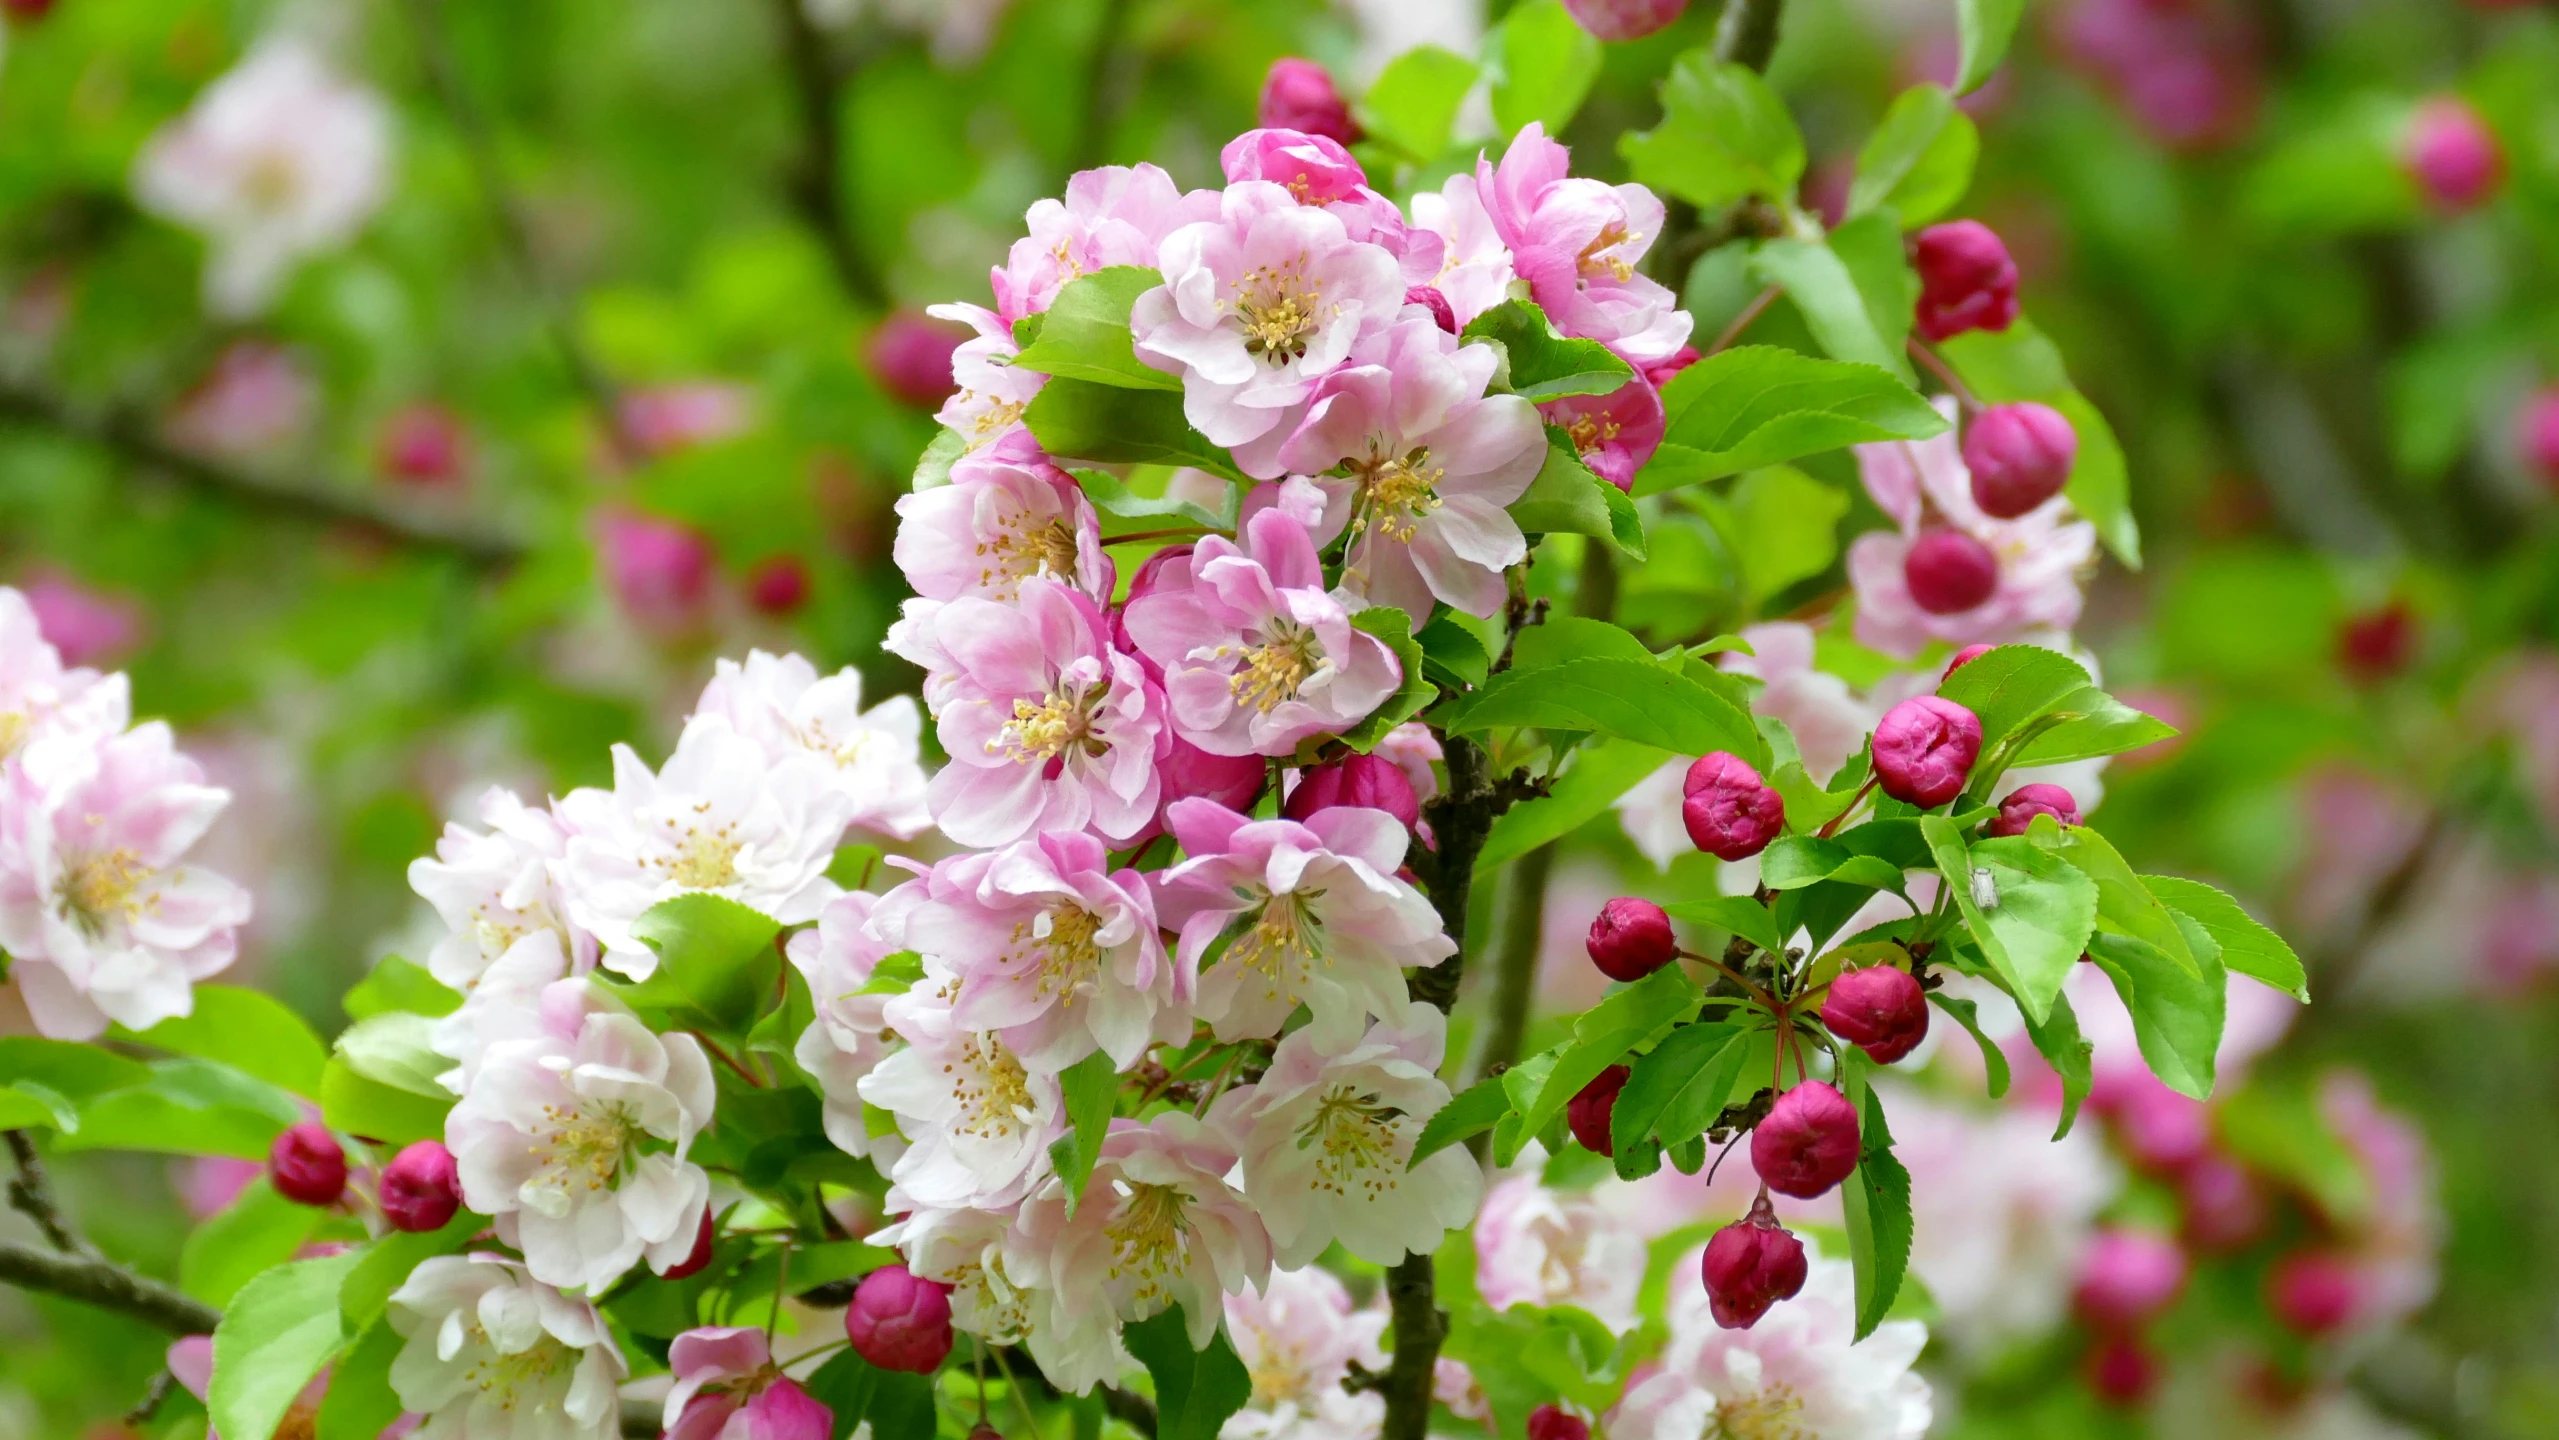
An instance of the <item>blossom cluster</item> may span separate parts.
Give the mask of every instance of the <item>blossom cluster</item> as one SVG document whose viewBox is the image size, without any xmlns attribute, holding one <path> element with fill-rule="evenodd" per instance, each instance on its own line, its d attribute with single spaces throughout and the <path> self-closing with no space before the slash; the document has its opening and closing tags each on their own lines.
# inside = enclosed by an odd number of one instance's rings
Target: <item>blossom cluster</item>
<svg viewBox="0 0 2559 1440">
<path fill-rule="evenodd" d="M 157 720 L 134 725 L 127 676 L 68 666 L 39 626 L 38 611 L 19 590 L 0 587 L 0 951 L 7 978 L 40 1034 L 59 1038 L 94 1039 L 113 1023 L 137 1032 L 193 1011 L 193 985 L 231 965 L 252 904 L 245 888 L 187 859 L 229 802 L 229 792 L 207 783 L 203 767 L 177 749 L 170 726 Z"/>
</svg>

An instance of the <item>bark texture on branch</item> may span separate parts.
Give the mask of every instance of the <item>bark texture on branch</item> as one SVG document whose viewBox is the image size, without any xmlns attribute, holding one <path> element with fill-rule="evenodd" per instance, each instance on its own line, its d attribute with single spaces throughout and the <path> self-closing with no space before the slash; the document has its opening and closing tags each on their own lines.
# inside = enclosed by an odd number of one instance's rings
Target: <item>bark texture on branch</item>
<svg viewBox="0 0 2559 1440">
<path fill-rule="evenodd" d="M 0 1280 L 27 1289 L 61 1296 L 132 1317 L 176 1335 L 210 1334 L 220 1320 L 220 1312 L 170 1287 L 98 1257 L 57 1252 L 11 1242 L 0 1242 Z"/>
</svg>

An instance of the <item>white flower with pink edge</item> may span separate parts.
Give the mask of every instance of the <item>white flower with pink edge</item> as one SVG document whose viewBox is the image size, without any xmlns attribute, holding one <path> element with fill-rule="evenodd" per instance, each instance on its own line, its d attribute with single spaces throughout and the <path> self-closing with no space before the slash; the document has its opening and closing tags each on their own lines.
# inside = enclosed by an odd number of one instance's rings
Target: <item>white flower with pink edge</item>
<svg viewBox="0 0 2559 1440">
<path fill-rule="evenodd" d="M 1181 191 L 1166 171 L 1144 162 L 1133 167 L 1109 166 L 1077 172 L 1069 179 L 1063 198 L 1042 198 L 1025 212 L 1026 234 L 1011 245 L 1005 264 L 992 270 L 989 281 L 996 300 L 995 314 L 1007 328 L 1025 316 L 1046 311 L 1068 282 L 1103 269 L 1122 266 L 1154 268 L 1162 240 L 1184 225 L 1217 217 L 1217 191 Z"/>
<path fill-rule="evenodd" d="M 884 1010 L 890 994 L 866 992 L 878 962 L 903 948 L 877 924 L 882 896 L 850 891 L 831 900 L 814 925 L 790 935 L 785 955 L 807 982 L 816 1016 L 794 1046 L 794 1060 L 820 1085 L 823 1127 L 829 1139 L 846 1152 L 887 1166 L 902 1152 L 902 1142 L 895 1134 L 871 1135 L 863 1109 L 858 1085 L 893 1051 Z"/>
<path fill-rule="evenodd" d="M 952 366 L 956 388 L 934 418 L 957 435 L 966 451 L 975 451 L 1011 435 L 1024 434 L 1023 415 L 1047 381 L 1045 376 L 1011 364 L 1020 351 L 1007 321 L 981 306 L 952 303 L 928 307 L 927 313 L 934 318 L 966 324 L 978 332 L 954 351 Z"/>
<path fill-rule="evenodd" d="M 1253 1383 L 1249 1403 L 1223 1424 L 1218 1440 L 1365 1440 L 1378 1434 L 1384 1417 L 1384 1398 L 1374 1393 L 1353 1393 L 1342 1387 L 1352 1362 L 1373 1370 L 1382 1369 L 1387 1359 L 1378 1342 L 1388 1319 L 1382 1311 L 1354 1311 L 1348 1290 L 1329 1272 L 1311 1266 L 1275 1271 L 1259 1294 L 1230 1292 L 1223 1301 L 1228 1334 Z"/>
<path fill-rule="evenodd" d="M 65 666 L 58 649 L 45 638 L 35 608 L 21 591 L 0 586 L 0 763 L 7 760 L 35 738 L 60 733 L 102 738 L 123 732 L 130 723 L 129 681 L 122 673 L 107 674 Z"/>
<path fill-rule="evenodd" d="M 498 1255 L 483 1253 L 425 1259 L 389 1298 L 385 1317 L 405 1343 L 390 1365 L 389 1381 L 403 1409 L 424 1417 L 412 1440 L 604 1440 L 620 1434 L 618 1384 L 629 1373 L 604 1320 L 590 1302 L 571 1297 L 530 1277 L 524 1265 Z"/>
<path fill-rule="evenodd" d="M 895 508 L 901 518 L 891 553 L 909 585 L 923 601 L 947 601 L 971 596 L 1009 604 L 1017 600 L 1021 582 L 1034 576 L 1055 581 L 1101 602 L 1110 598 L 1116 573 L 1103 548 L 1097 514 L 1074 480 L 1040 453 L 1025 435 L 1005 438 L 953 464 L 950 483 L 900 497 Z"/>
<path fill-rule="evenodd" d="M 1644 1236 L 1631 1224 L 1585 1195 L 1546 1189 L 1532 1173 L 1505 1179 L 1487 1192 L 1475 1226 L 1478 1292 L 1496 1312 L 1521 1303 L 1542 1307 L 1571 1305 L 1589 1312 L 1616 1331 L 1633 1326 L 1647 1251 Z"/>
<path fill-rule="evenodd" d="M 428 969 L 440 982 L 467 995 L 498 960 L 531 934 L 550 933 L 581 972 L 594 967 L 599 950 L 594 938 L 569 922 L 552 867 L 567 854 L 568 831 L 552 810 L 529 806 L 506 788 L 493 786 L 482 795 L 475 812 L 485 832 L 449 821 L 433 855 L 412 861 L 407 874 L 412 890 L 432 906 L 448 930 L 429 954 Z"/>
<path fill-rule="evenodd" d="M 861 673 L 850 666 L 822 678 L 812 663 L 797 654 L 778 656 L 754 649 L 743 664 L 722 658 L 696 706 L 696 715 L 721 715 L 740 733 L 757 742 L 776 766 L 801 756 L 813 760 L 850 805 L 849 825 L 903 840 L 913 838 L 931 825 L 924 797 L 927 780 L 921 762 L 922 714 L 911 696 L 894 696 L 864 710 Z"/>
<path fill-rule="evenodd" d="M 1055 1073 L 1029 1069 L 999 1035 L 963 1028 L 952 1010 L 960 979 L 942 963 L 927 958 L 921 980 L 883 1006 L 884 1023 L 907 1044 L 887 1057 L 856 1085 L 860 1099 L 894 1114 L 910 1146 L 890 1169 L 892 1211 L 917 1207 L 999 1209 L 1015 1204 L 1048 1174 L 1047 1147 L 1066 1131 L 1062 1089 Z"/>
</svg>

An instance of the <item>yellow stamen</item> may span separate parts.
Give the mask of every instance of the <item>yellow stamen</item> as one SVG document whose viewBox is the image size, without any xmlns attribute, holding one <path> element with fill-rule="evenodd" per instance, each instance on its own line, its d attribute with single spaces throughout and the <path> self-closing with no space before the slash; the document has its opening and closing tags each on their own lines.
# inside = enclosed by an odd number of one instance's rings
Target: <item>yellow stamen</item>
<svg viewBox="0 0 2559 1440">
<path fill-rule="evenodd" d="M 1135 1280 L 1131 1301 L 1141 1307 L 1173 1303 L 1167 1281 L 1179 1272 L 1187 1227 L 1187 1194 L 1176 1186 L 1130 1182 L 1128 1197 L 1104 1231 L 1113 1249 L 1109 1278 Z"/>
<path fill-rule="evenodd" d="M 1622 224 L 1611 223 L 1578 256 L 1577 266 L 1580 276 L 1587 277 L 1605 271 L 1621 284 L 1633 276 L 1632 265 L 1618 256 L 1603 253 L 1629 242 L 1632 238 Z"/>
<path fill-rule="evenodd" d="M 1295 699 L 1301 687 L 1322 665 L 1323 653 L 1312 630 L 1282 622 L 1276 624 L 1263 644 L 1243 650 L 1244 665 L 1231 677 L 1230 686 L 1235 702 L 1267 714 L 1282 702 Z"/>
<path fill-rule="evenodd" d="M 1325 1091 L 1312 1115 L 1296 1130 L 1298 1148 L 1322 1147 L 1316 1163 L 1316 1188 L 1348 1199 L 1356 1188 L 1364 1199 L 1374 1200 L 1395 1189 L 1403 1166 L 1397 1163 L 1398 1121 L 1405 1113 L 1373 1094 L 1365 1094 L 1343 1084 Z"/>
<path fill-rule="evenodd" d="M 943 1067 L 962 1115 L 953 1124 L 955 1133 L 981 1139 L 997 1140 L 1011 1137 L 1034 1113 L 1025 1068 L 1001 1041 L 990 1034 L 972 1034 L 962 1040 L 960 1056 Z"/>
<path fill-rule="evenodd" d="M 119 918 L 129 923 L 137 919 L 149 905 L 134 898 L 142 885 L 156 874 L 133 849 L 120 847 L 107 852 L 74 860 L 55 882 L 55 897 L 62 917 L 92 941 L 102 938 L 111 922 Z"/>
<path fill-rule="evenodd" d="M 1579 455 L 1588 456 L 1602 450 L 1606 444 L 1614 441 L 1622 431 L 1622 426 L 1617 422 L 1600 415 L 1582 414 L 1573 419 L 1564 429 Z"/>
<path fill-rule="evenodd" d="M 1802 1400 L 1784 1385 L 1770 1385 L 1753 1395 L 1722 1401 L 1710 1424 L 1709 1436 L 1717 1440 L 1811 1440 L 1814 1434 L 1795 1420 L 1803 1408 Z"/>
<path fill-rule="evenodd" d="M 1020 579 L 1044 575 L 1071 581 L 1077 574 L 1080 557 L 1079 539 L 1072 525 L 1062 517 L 1023 529 L 1007 529 L 976 547 L 975 553 L 989 562 L 982 568 L 978 583 L 995 599 L 1008 602 L 1016 596 Z"/>
<path fill-rule="evenodd" d="M 1247 351 L 1277 367 L 1304 357 L 1313 334 L 1321 323 L 1322 297 L 1301 278 L 1304 256 L 1280 266 L 1255 268 L 1237 283 L 1234 304 L 1243 329 Z"/>
<path fill-rule="evenodd" d="M 710 827 L 702 823 L 681 824 L 672 816 L 662 822 L 670 833 L 672 854 L 643 858 L 642 866 L 659 870 L 669 882 L 686 889 L 714 890 L 736 883 L 739 877 L 735 863 L 745 844 L 737 838 L 735 822 Z M 704 801 L 693 806 L 695 816 L 706 816 L 710 803 Z"/>
<path fill-rule="evenodd" d="M 1071 687 L 1048 694 L 1039 705 L 1018 697 L 1013 703 L 1012 718 L 985 748 L 989 754 L 1007 755 L 1018 763 L 1048 762 L 1077 747 L 1090 758 L 1106 754 L 1110 744 L 1093 733 L 1094 710 L 1109 693 L 1112 682 L 1105 681 L 1087 691 Z"/>
<path fill-rule="evenodd" d="M 1247 929 L 1229 944 L 1221 963 L 1237 964 L 1265 976 L 1265 998 L 1295 1003 L 1310 966 L 1319 960 L 1329 964 L 1324 954 L 1321 920 L 1313 914 L 1307 902 L 1320 897 L 1321 892 L 1307 892 L 1286 896 L 1270 896 L 1251 918 Z"/>
<path fill-rule="evenodd" d="M 1041 1001 L 1055 997 L 1062 1007 L 1071 1008 L 1079 992 L 1099 984 L 1101 953 L 1095 938 L 1101 925 L 1100 917 L 1077 905 L 1065 904 L 1017 924 L 1010 935 L 1015 947 L 1004 958 L 1008 963 L 1018 959 L 1030 961 L 1036 968 L 1035 994 Z"/>
</svg>

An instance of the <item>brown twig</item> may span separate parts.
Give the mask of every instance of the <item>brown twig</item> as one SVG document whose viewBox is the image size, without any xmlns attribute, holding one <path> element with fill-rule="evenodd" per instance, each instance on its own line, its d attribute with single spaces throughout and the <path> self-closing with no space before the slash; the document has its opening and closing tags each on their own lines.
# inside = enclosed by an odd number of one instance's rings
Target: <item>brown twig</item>
<svg viewBox="0 0 2559 1440">
<path fill-rule="evenodd" d="M 1729 348 L 1774 302 L 1782 292 L 1782 287 L 1771 285 L 1759 292 L 1726 326 L 1715 338 L 1705 352 L 1707 356 L 1715 355 Z"/>
<path fill-rule="evenodd" d="M 1714 43 L 1714 53 L 1718 59 L 1743 65 L 1755 71 L 1765 72 L 1778 42 L 1783 0 L 1731 0 L 1719 20 Z"/>
<path fill-rule="evenodd" d="M 796 103 L 803 141 L 787 186 L 794 205 L 822 243 L 841 284 L 858 303 L 877 309 L 889 304 L 887 289 L 863 252 L 849 222 L 849 206 L 844 183 L 842 138 L 843 102 L 848 73 L 837 60 L 828 39 L 812 21 L 802 0 L 772 0 Z"/>
<path fill-rule="evenodd" d="M 221 1319 L 218 1311 L 174 1289 L 100 1257 L 83 1254 L 65 1254 L 18 1243 L 0 1242 L 0 1280 L 24 1289 L 53 1294 L 132 1317 L 176 1335 L 210 1334 Z"/>
<path fill-rule="evenodd" d="M 54 1203 L 42 1163 L 31 1136 L 19 1129 L 3 1132 L 17 1171 L 6 1187 L 10 1205 L 30 1218 L 54 1248 L 69 1254 L 87 1253 L 87 1248 Z"/>
<path fill-rule="evenodd" d="M 1913 336 L 1906 341 L 1908 351 L 1956 397 L 1962 408 L 1968 412 L 1977 412 L 1985 408 L 1979 398 L 1953 369 L 1933 348 Z"/>
<path fill-rule="evenodd" d="M 165 1402 L 176 1382 L 173 1372 L 164 1367 L 155 1374 L 149 1383 L 143 1396 L 122 1418 L 128 1427 L 140 1427 L 151 1419 Z"/>
</svg>

